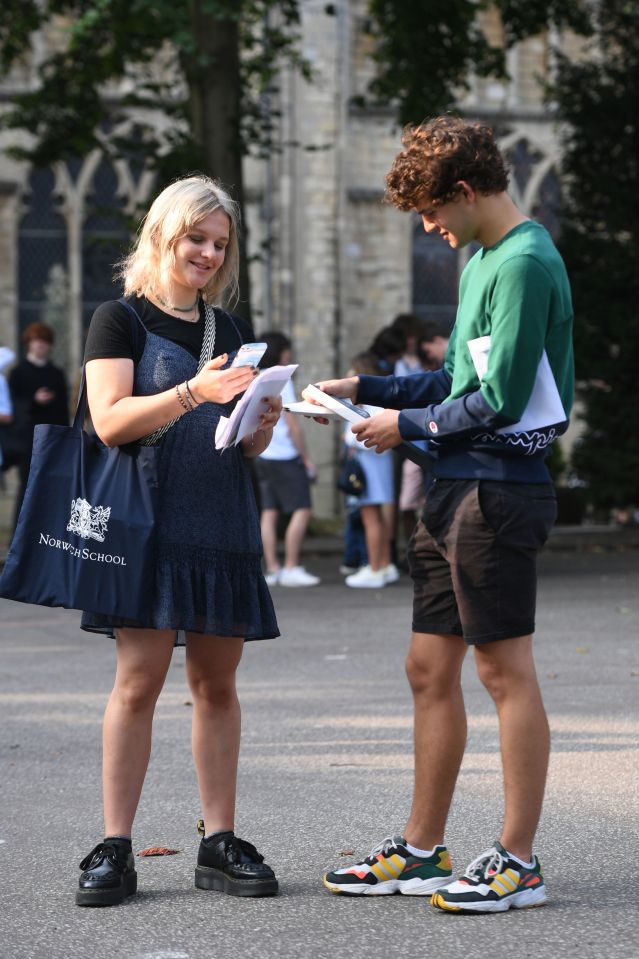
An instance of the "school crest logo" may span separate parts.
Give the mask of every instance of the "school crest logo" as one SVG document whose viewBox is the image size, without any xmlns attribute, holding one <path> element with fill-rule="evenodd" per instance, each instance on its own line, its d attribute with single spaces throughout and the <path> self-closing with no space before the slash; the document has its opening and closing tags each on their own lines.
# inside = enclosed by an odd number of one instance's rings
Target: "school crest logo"
<svg viewBox="0 0 639 959">
<path fill-rule="evenodd" d="M 98 506 L 94 507 L 85 499 L 79 497 L 72 501 L 70 518 L 66 529 L 84 539 L 93 539 L 99 542 L 104 542 L 111 510 L 111 507 Z"/>
</svg>

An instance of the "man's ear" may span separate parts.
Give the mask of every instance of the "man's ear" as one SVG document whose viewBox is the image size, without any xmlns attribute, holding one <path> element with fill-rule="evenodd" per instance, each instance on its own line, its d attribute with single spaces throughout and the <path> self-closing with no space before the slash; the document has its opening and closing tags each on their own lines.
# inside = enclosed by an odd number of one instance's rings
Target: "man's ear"
<svg viewBox="0 0 639 959">
<path fill-rule="evenodd" d="M 459 180 L 456 185 L 460 187 L 460 195 L 470 202 L 472 202 L 476 199 L 477 193 L 467 181 Z"/>
</svg>

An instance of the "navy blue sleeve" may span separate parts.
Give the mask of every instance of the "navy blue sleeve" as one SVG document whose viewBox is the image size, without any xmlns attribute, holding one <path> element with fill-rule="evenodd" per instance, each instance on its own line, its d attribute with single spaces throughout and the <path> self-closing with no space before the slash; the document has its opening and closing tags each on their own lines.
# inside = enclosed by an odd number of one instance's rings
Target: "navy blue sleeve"
<svg viewBox="0 0 639 959">
<path fill-rule="evenodd" d="M 373 405 L 391 409 L 417 408 L 443 401 L 449 394 L 452 380 L 448 372 L 443 368 L 439 370 L 401 377 L 390 376 L 386 377 L 360 375 L 357 396 L 357 403 Z"/>
<path fill-rule="evenodd" d="M 493 431 L 503 426 L 510 425 L 516 421 L 494 411 L 478 390 L 448 402 L 431 404 L 421 409 L 408 409 L 400 413 L 398 425 L 402 438 L 408 440 L 425 439 L 440 440 L 448 438 L 461 439 L 472 433 L 483 429 Z"/>
<path fill-rule="evenodd" d="M 461 439 L 472 433 L 483 429 L 493 431 L 516 421 L 494 411 L 478 390 L 448 402 L 444 402 L 449 395 L 452 379 L 448 371 L 444 368 L 436 371 L 402 377 L 359 376 L 357 402 L 401 410 L 398 423 L 400 433 L 403 440 L 441 440 L 447 438 Z"/>
</svg>

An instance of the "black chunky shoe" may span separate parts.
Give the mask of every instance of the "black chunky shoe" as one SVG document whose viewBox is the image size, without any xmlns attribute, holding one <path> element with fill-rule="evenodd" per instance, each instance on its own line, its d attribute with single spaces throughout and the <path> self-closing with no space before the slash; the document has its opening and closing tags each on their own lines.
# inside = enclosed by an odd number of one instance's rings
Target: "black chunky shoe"
<svg viewBox="0 0 639 959">
<path fill-rule="evenodd" d="M 264 863 L 264 858 L 252 844 L 235 836 L 232 831 L 216 834 L 208 840 L 203 838 L 200 844 L 195 872 L 195 886 L 200 889 L 217 890 L 231 895 L 247 897 L 272 896 L 278 894 L 278 882 L 272 869 Z"/>
<path fill-rule="evenodd" d="M 82 906 L 107 906 L 119 904 L 127 897 L 135 894 L 137 887 L 137 876 L 131 843 L 124 840 L 107 838 L 97 846 L 80 862 L 80 867 L 83 871 L 79 881 L 79 889 L 76 895 L 76 904 Z"/>
</svg>

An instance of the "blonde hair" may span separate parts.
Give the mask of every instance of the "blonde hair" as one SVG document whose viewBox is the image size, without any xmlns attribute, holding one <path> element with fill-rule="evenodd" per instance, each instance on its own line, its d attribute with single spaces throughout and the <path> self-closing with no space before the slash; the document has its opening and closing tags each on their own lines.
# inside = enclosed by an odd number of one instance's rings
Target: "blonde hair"
<svg viewBox="0 0 639 959">
<path fill-rule="evenodd" d="M 131 252 L 118 264 L 116 276 L 124 281 L 124 293 L 145 296 L 151 293 L 159 294 L 168 301 L 171 271 L 175 264 L 175 246 L 178 240 L 189 232 L 208 215 L 220 209 L 229 217 L 229 239 L 223 264 L 200 291 L 206 303 L 235 302 L 239 299 L 239 231 L 240 217 L 239 206 L 222 187 L 219 183 L 204 175 L 196 175 L 177 180 L 164 189 L 156 198 L 142 221 L 136 242 Z"/>
</svg>

